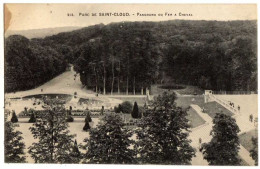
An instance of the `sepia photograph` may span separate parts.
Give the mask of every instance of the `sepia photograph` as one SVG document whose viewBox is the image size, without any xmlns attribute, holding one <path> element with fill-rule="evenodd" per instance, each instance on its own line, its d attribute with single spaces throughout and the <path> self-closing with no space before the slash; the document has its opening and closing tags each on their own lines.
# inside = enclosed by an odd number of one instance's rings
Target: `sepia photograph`
<svg viewBox="0 0 260 169">
<path fill-rule="evenodd" d="M 4 42 L 2 46 L 4 50 L 4 106 L 3 110 L 4 118 L 2 122 L 4 137 L 4 163 L 7 165 L 15 163 L 30 164 L 78 164 L 89 167 L 85 164 L 156 165 L 222 166 L 258 166 L 258 109 L 257 20 L 257 4 L 90 4 L 60 4 L 4 3 Z"/>
</svg>

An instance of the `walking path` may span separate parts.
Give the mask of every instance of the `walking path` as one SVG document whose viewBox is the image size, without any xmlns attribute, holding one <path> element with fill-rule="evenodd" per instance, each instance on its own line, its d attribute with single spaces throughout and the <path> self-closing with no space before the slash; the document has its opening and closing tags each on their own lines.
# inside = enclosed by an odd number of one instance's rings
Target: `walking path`
<svg viewBox="0 0 260 169">
<path fill-rule="evenodd" d="M 189 137 L 192 141 L 191 144 L 195 149 L 196 147 L 196 157 L 193 158 L 191 163 L 193 164 L 191 165 L 208 165 L 208 162 L 203 158 L 203 154 L 199 150 L 200 145 L 199 140 L 200 138 L 202 141 L 202 143 L 205 143 L 210 141 L 212 137 L 211 138 L 210 132 L 212 128 L 212 118 L 207 114 L 202 112 L 200 107 L 197 105 L 193 104 L 189 105 L 197 112 L 199 116 L 204 119 L 206 123 L 204 126 L 197 128 L 190 133 Z"/>
<path fill-rule="evenodd" d="M 107 108 L 113 107 L 118 104 L 122 103 L 122 100 L 114 98 L 112 98 L 109 96 L 103 97 L 105 96 L 101 95 L 101 94 L 97 97 L 95 92 L 88 90 L 84 87 L 83 87 L 78 74 L 75 78 L 76 73 L 73 69 L 73 66 L 70 71 L 67 71 L 49 81 L 42 85 L 34 89 L 29 90 L 25 91 L 21 91 L 13 93 L 9 93 L 5 94 L 5 99 L 11 98 L 15 98 L 19 97 L 19 98 L 31 95 L 46 94 L 63 94 L 74 95 L 75 91 L 77 94 L 77 99 L 79 98 L 83 98 L 87 99 L 91 98 L 95 100 L 99 100 L 103 102 L 106 109 Z M 24 108 L 25 107 L 39 109 L 42 107 L 36 107 L 37 105 L 32 106 L 32 101 L 28 100 L 20 100 L 16 102 L 14 101 L 11 106 L 10 109 L 11 110 L 15 109 L 17 113 L 21 112 Z M 72 100 L 73 103 L 72 106 L 76 104 L 76 102 L 74 98 Z M 8 108 L 8 106 L 5 107 Z"/>
<path fill-rule="evenodd" d="M 201 109 L 198 105 L 191 104 L 190 106 L 197 112 L 199 116 L 200 116 L 205 120 L 207 125 L 202 126 L 202 127 L 192 131 L 189 136 L 192 141 L 192 146 L 196 148 L 197 152 L 196 151 L 196 155 L 197 156 L 192 159 L 192 164 L 195 165 L 204 165 L 205 161 L 201 152 L 198 151 L 199 145 L 199 141 L 200 137 L 202 139 L 202 143 L 209 142 L 211 139 L 210 132 L 212 129 L 213 124 L 212 122 L 212 118 L 207 114 L 202 112 Z M 242 106 L 245 106 L 243 110 L 241 108 L 241 111 L 239 115 L 235 116 L 235 118 L 239 127 L 242 128 L 241 132 L 245 132 L 254 129 L 254 126 L 251 125 L 253 124 L 248 121 L 250 120 L 245 120 L 245 116 L 249 114 L 243 111 L 245 111 L 247 106 L 245 104 Z M 250 153 L 241 145 L 240 144 L 239 156 L 244 159 L 244 161 L 249 165 L 253 167 L 255 163 L 254 160 L 250 157 Z"/>
<path fill-rule="evenodd" d="M 255 94 L 251 94 L 253 95 L 214 95 L 218 98 L 222 100 L 227 102 L 230 101 L 234 103 L 236 108 L 239 104 L 240 108 L 240 112 L 238 114 L 240 115 L 235 116 L 236 121 L 241 131 L 240 133 L 247 132 L 254 129 L 258 126 L 255 126 L 254 123 L 249 121 L 249 116 L 252 114 L 254 118 L 258 117 L 258 108 L 257 95 Z"/>
<path fill-rule="evenodd" d="M 240 143 L 240 147 L 239 154 L 242 159 L 243 157 L 244 162 L 245 160 L 246 162 L 249 166 L 254 166 L 255 164 L 255 162 L 250 155 L 250 154 Z"/>
</svg>

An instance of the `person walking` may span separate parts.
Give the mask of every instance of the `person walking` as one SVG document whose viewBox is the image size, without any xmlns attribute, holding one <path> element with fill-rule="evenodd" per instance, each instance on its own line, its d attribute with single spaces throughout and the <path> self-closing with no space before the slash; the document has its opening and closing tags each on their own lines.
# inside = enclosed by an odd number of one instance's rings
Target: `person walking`
<svg viewBox="0 0 260 169">
<path fill-rule="evenodd" d="M 253 122 L 253 116 L 254 115 L 250 114 L 249 119 L 250 122 Z"/>
<path fill-rule="evenodd" d="M 200 137 L 199 140 L 199 150 L 201 153 L 202 149 L 202 145 L 201 147 L 202 143 L 202 139 Z"/>
</svg>

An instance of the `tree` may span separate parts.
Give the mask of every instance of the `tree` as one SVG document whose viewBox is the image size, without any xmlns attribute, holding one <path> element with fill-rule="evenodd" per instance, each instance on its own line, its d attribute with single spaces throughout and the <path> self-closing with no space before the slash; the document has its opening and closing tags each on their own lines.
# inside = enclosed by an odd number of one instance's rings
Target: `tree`
<svg viewBox="0 0 260 169">
<path fill-rule="evenodd" d="M 84 131 L 88 131 L 90 128 L 89 122 L 87 118 L 85 118 L 85 124 L 83 128 Z"/>
<path fill-rule="evenodd" d="M 35 163 L 74 163 L 78 162 L 78 158 L 70 156 L 73 148 L 73 141 L 74 135 L 70 135 L 68 128 L 68 123 L 66 122 L 65 111 L 63 104 L 59 104 L 58 100 L 52 99 L 54 100 L 44 100 L 46 108 L 45 112 L 40 113 L 37 121 L 33 125 L 30 129 L 35 139 L 38 139 L 38 142 L 33 143 L 29 148 L 29 152 L 32 158 L 34 159 Z"/>
<path fill-rule="evenodd" d="M 124 113 L 126 114 L 130 114 L 132 112 L 133 108 L 132 102 L 131 104 L 129 101 L 124 101 L 121 105 L 121 106 L 120 110 Z"/>
<path fill-rule="evenodd" d="M 74 143 L 72 151 L 70 155 L 75 159 L 79 161 L 75 161 L 75 163 L 79 163 L 82 158 L 82 156 L 81 152 L 80 152 L 78 147 L 77 140 L 75 140 Z"/>
<path fill-rule="evenodd" d="M 21 135 L 22 133 L 19 131 L 15 131 L 14 129 L 14 125 L 10 122 L 5 122 L 5 135 L 4 139 L 5 155 L 5 162 L 8 163 L 25 163 L 25 155 L 24 151 L 25 147 L 25 144 L 22 142 L 23 138 Z"/>
<path fill-rule="evenodd" d="M 140 154 L 139 161 L 143 164 L 176 164 L 181 165 L 190 164 L 191 159 L 195 156 L 195 151 L 190 145 L 191 140 L 188 139 L 189 127 L 187 117 L 187 112 L 176 106 L 176 93 L 168 94 L 165 91 L 162 96 L 158 96 L 151 105 L 151 109 L 145 109 L 148 111 L 147 116 L 142 118 L 141 122 L 138 125 L 139 129 L 136 131 L 137 135 L 137 143 L 135 147 L 137 152 Z"/>
<path fill-rule="evenodd" d="M 134 102 L 134 105 L 132 113 L 132 117 L 135 118 L 139 118 L 139 111 L 137 103 L 138 102 Z"/>
<path fill-rule="evenodd" d="M 85 157 L 85 162 L 89 163 L 108 164 L 131 164 L 135 163 L 135 153 L 133 149 L 129 148 L 134 142 L 133 140 L 130 140 L 132 133 L 124 127 L 124 124 L 120 116 L 114 113 L 112 113 L 105 116 L 102 120 L 97 126 L 97 127 L 90 130 L 90 137 L 85 139 L 86 145 L 87 151 Z"/>
<path fill-rule="evenodd" d="M 22 36 L 18 35 L 12 35 L 5 39 L 5 80 L 5 91 L 11 92 L 19 90 L 24 90 L 34 88 L 47 81 L 66 70 L 67 64 L 63 54 L 58 50 L 54 49 L 58 44 L 48 46 L 45 41 L 43 44 L 41 40 L 30 40 Z"/>
<path fill-rule="evenodd" d="M 240 130 L 237 124 L 236 123 L 235 119 L 227 115 L 217 113 L 213 120 L 213 124 L 214 124 L 213 128 L 211 132 L 212 138 L 210 142 L 208 143 L 203 143 L 202 147 L 204 158 L 208 161 L 209 165 L 240 165 L 240 160 L 238 155 L 240 142 L 239 144 L 239 141 L 238 134 Z"/>
<path fill-rule="evenodd" d="M 12 115 L 11 122 L 16 123 L 18 122 L 18 119 L 16 114 L 14 110 L 12 113 Z"/>
<path fill-rule="evenodd" d="M 250 150 L 250 156 L 255 160 L 255 164 L 257 167 L 258 163 L 258 138 L 256 137 L 252 137 L 253 148 Z"/>
<path fill-rule="evenodd" d="M 115 106 L 114 109 L 115 113 L 120 113 L 120 107 L 118 106 L 119 107 Z M 119 105 L 120 105 L 120 104 L 119 103 Z"/>
<path fill-rule="evenodd" d="M 31 114 L 30 118 L 28 122 L 31 123 L 35 123 L 36 122 L 36 118 L 34 112 L 31 112 Z"/>
</svg>

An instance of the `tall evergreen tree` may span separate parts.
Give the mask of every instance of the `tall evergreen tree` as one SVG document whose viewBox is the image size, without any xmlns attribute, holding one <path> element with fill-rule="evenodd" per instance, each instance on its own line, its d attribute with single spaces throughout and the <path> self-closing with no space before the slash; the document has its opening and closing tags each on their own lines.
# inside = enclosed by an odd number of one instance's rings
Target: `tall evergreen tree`
<svg viewBox="0 0 260 169">
<path fill-rule="evenodd" d="M 80 152 L 78 147 L 77 140 L 75 140 L 74 143 L 72 151 L 70 155 L 75 159 L 79 161 L 74 161 L 75 163 L 79 163 L 82 158 L 82 156 L 81 152 Z"/>
<path fill-rule="evenodd" d="M 18 119 L 16 114 L 14 110 L 12 113 L 11 122 L 16 123 L 18 122 Z"/>
<path fill-rule="evenodd" d="M 186 164 L 190 164 L 191 159 L 195 156 L 195 151 L 190 145 L 191 140 L 188 139 L 189 126 L 188 121 L 186 117 L 187 113 L 179 107 L 177 107 L 175 102 L 176 98 L 175 93 L 169 94 L 165 92 L 161 96 L 159 95 L 151 105 L 151 109 L 147 109 L 147 117 L 143 117 L 138 127 L 137 134 L 137 138 L 136 151 L 140 154 L 139 161 L 144 164 L 148 163 L 153 164 L 176 164 L 181 165 Z"/>
<path fill-rule="evenodd" d="M 135 141 L 129 139 L 133 134 L 128 130 L 123 127 L 124 125 L 120 116 L 114 113 L 112 113 L 105 116 L 102 120 L 97 126 L 97 127 L 90 130 L 90 138 L 85 139 L 87 151 L 85 157 L 85 162 L 89 163 L 110 164 L 130 164 L 135 163 L 135 153 L 133 149 L 129 148 Z"/>
<path fill-rule="evenodd" d="M 237 124 L 236 123 L 235 119 L 227 115 L 218 113 L 213 120 L 213 124 L 214 124 L 213 128 L 211 132 L 212 138 L 210 142 L 208 143 L 204 143 L 202 146 L 204 158 L 208 161 L 209 165 L 240 165 L 240 160 L 238 155 L 240 142 L 239 144 L 239 141 L 238 134 L 240 130 Z"/>
<path fill-rule="evenodd" d="M 21 135 L 22 133 L 19 131 L 15 131 L 14 129 L 14 125 L 10 122 L 5 122 L 5 131 L 4 144 L 5 150 L 4 148 L 5 156 L 5 162 L 8 163 L 25 163 L 25 155 L 24 151 L 25 147 L 25 144 L 22 142 L 23 138 Z"/>
<path fill-rule="evenodd" d="M 32 112 L 30 118 L 28 122 L 31 123 L 37 122 L 36 121 L 36 119 L 35 114 L 36 113 Z"/>
<path fill-rule="evenodd" d="M 255 164 L 257 167 L 258 163 L 258 138 L 256 137 L 252 137 L 253 148 L 250 150 L 250 156 L 255 160 Z"/>
<path fill-rule="evenodd" d="M 45 100 L 46 107 L 46 111 L 40 114 L 38 120 L 33 125 L 30 129 L 32 133 L 34 138 L 38 139 L 38 142 L 33 143 L 29 148 L 29 152 L 32 158 L 34 159 L 35 163 L 74 163 L 79 162 L 77 158 L 70 155 L 72 151 L 73 147 L 73 140 L 74 136 L 69 134 L 68 125 L 66 121 L 66 117 L 64 116 L 65 112 L 65 108 L 62 104 L 58 104 L 58 100 Z"/>
<path fill-rule="evenodd" d="M 139 109 L 136 101 L 135 103 L 134 101 L 134 105 L 132 113 L 132 117 L 134 118 L 138 118 L 139 116 Z"/>
</svg>

